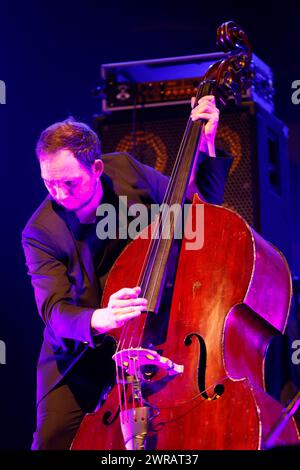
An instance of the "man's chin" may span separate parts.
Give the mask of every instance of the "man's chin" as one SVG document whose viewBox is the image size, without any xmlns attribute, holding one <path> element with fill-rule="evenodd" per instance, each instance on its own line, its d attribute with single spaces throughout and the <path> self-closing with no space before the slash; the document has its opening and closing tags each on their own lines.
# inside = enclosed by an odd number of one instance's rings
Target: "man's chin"
<svg viewBox="0 0 300 470">
<path fill-rule="evenodd" d="M 62 202 L 64 203 L 56 201 L 57 204 L 62 207 L 66 210 L 71 211 L 75 211 L 79 210 L 82 206 L 82 204 L 80 204 L 73 202 L 74 203 L 68 202 L 70 203 Z"/>
</svg>

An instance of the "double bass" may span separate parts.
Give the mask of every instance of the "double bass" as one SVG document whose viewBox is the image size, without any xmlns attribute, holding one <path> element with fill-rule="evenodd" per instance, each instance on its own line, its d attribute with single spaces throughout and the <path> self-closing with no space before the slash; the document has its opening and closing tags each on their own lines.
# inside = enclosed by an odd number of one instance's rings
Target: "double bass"
<svg viewBox="0 0 300 470">
<path fill-rule="evenodd" d="M 171 237 L 162 237 L 167 217 L 164 212 L 124 249 L 110 271 L 103 294 L 102 305 L 107 305 L 110 295 L 126 285 L 141 286 L 141 296 L 148 299 L 147 312 L 128 322 L 120 329 L 111 331 L 108 336 L 115 339 L 116 348 L 113 357 L 116 368 L 116 381 L 102 398 L 101 406 L 96 411 L 85 416 L 70 449 L 117 450 L 262 449 L 266 439 L 283 411 L 281 405 L 266 392 L 264 367 L 268 349 L 274 337 L 282 333 L 286 325 L 291 296 L 291 281 L 288 267 L 281 253 L 258 234 L 236 213 L 226 208 L 206 203 L 195 194 L 184 224 L 192 226 L 197 213 L 204 213 L 204 241 L 202 246 L 195 250 L 189 247 L 190 240 L 185 235 L 181 241 L 175 240 L 174 233 L 180 218 L 175 216 L 171 225 Z M 204 95 L 214 94 L 218 107 L 224 107 L 232 95 L 237 102 L 252 81 L 251 50 L 246 34 L 233 22 L 226 22 L 217 29 L 217 41 L 226 53 L 224 58 L 210 67 L 199 85 L 196 102 Z M 196 156 L 203 123 L 189 119 L 164 199 L 167 208 L 177 204 L 182 208 L 185 201 L 188 182 Z M 291 418 L 276 440 L 276 445 L 299 443 L 299 438 L 295 422 Z"/>
</svg>

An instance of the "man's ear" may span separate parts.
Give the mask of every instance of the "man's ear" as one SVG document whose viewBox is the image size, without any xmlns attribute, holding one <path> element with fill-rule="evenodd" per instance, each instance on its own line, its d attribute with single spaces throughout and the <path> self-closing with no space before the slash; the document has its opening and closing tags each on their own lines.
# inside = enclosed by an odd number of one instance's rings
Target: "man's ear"
<svg viewBox="0 0 300 470">
<path fill-rule="evenodd" d="M 96 159 L 93 164 L 93 167 L 95 175 L 99 177 L 101 176 L 104 170 L 104 165 L 102 160 L 100 159 Z"/>
</svg>

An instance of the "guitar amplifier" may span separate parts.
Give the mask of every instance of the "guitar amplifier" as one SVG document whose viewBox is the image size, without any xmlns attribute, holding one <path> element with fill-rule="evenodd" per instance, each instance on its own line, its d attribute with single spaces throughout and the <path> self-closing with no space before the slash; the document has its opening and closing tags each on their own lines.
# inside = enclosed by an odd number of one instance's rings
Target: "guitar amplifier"
<svg viewBox="0 0 300 470">
<path fill-rule="evenodd" d="M 192 96 L 196 94 L 197 87 L 210 65 L 221 59 L 227 58 L 227 53 L 215 53 L 186 56 L 149 60 L 120 63 L 106 64 L 101 65 L 101 73 L 102 83 L 101 87 L 103 112 L 111 112 L 136 108 L 163 106 L 189 103 Z M 272 69 L 253 53 L 253 86 L 241 97 L 245 101 L 252 100 L 271 113 L 274 109 L 273 97 L 274 93 Z"/>
</svg>

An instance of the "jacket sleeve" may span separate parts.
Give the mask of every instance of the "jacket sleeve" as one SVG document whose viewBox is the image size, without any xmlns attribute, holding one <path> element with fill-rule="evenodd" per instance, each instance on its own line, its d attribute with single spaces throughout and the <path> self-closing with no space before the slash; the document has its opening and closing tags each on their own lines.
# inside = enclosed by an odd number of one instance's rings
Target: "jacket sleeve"
<svg viewBox="0 0 300 470">
<path fill-rule="evenodd" d="M 208 203 L 220 205 L 223 203 L 223 199 L 225 186 L 233 158 L 228 156 L 216 157 L 211 157 L 201 152 L 200 152 L 197 172 L 196 177 L 196 184 L 201 194 Z"/>
<path fill-rule="evenodd" d="M 25 229 L 22 234 L 22 243 L 28 269 L 28 273 L 31 277 L 31 282 L 33 286 L 38 311 L 43 321 L 57 340 L 64 339 L 70 339 L 82 342 L 92 347 L 95 347 L 94 339 L 92 335 L 90 326 L 91 318 L 95 308 L 87 308 L 77 305 L 77 294 L 75 285 L 71 280 L 67 270 L 67 266 L 63 263 L 63 255 L 59 253 L 58 249 L 52 236 L 45 227 L 40 227 L 33 226 Z"/>
</svg>

